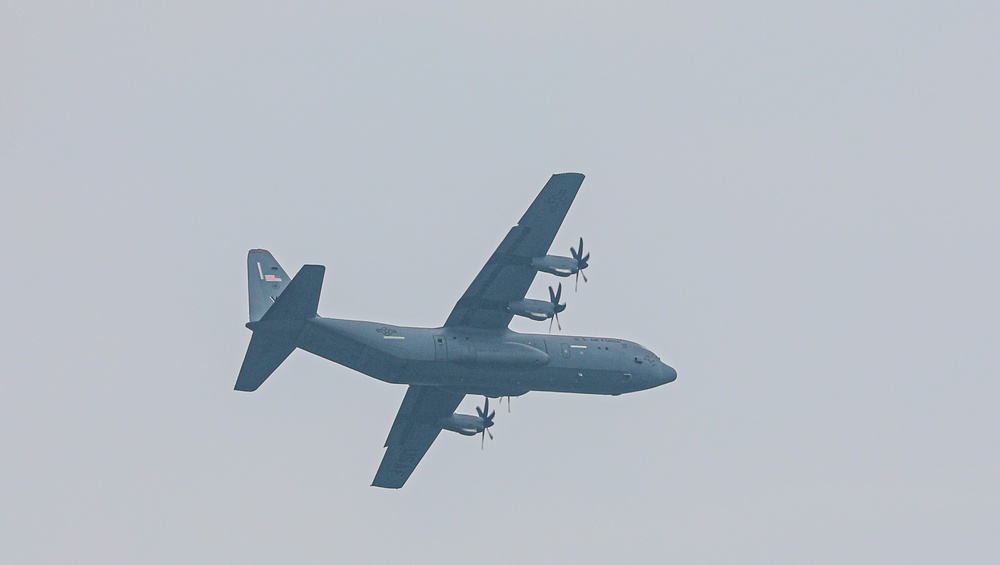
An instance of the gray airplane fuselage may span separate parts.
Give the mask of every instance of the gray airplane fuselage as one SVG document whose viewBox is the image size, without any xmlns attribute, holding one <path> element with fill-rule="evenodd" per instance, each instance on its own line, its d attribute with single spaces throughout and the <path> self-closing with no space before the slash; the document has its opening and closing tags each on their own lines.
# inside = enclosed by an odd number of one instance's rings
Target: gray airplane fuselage
<svg viewBox="0 0 1000 565">
<path fill-rule="evenodd" d="M 414 328 L 371 322 L 315 317 L 302 321 L 252 322 L 246 325 L 252 329 L 271 324 L 296 325 L 286 329 L 299 332 L 296 343 L 299 348 L 385 382 L 415 385 L 431 385 L 460 393 L 493 397 L 518 396 L 530 391 L 542 391 L 615 395 L 652 388 L 675 380 L 677 373 L 650 351 L 638 344 L 623 339 L 517 333 L 508 329 L 501 331 L 466 328 Z"/>
</svg>

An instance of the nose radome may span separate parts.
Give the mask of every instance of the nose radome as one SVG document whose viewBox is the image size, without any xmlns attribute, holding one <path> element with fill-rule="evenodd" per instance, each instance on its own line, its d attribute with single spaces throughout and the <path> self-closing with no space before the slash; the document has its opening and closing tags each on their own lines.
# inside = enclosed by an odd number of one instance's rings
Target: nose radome
<svg viewBox="0 0 1000 565">
<path fill-rule="evenodd" d="M 671 367 L 665 364 L 661 364 L 660 368 L 661 370 L 661 375 L 664 384 L 672 382 L 677 379 L 677 374 L 675 370 Z"/>
</svg>

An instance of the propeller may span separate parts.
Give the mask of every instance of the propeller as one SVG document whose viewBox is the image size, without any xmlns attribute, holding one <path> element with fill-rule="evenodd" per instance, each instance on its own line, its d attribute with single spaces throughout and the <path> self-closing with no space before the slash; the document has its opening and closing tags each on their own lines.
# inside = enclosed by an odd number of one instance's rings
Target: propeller
<svg viewBox="0 0 1000 565">
<path fill-rule="evenodd" d="M 483 426 L 483 437 L 481 443 L 481 450 L 484 446 L 486 434 L 488 434 L 492 442 L 493 438 L 492 433 L 487 429 L 494 424 L 493 419 L 495 415 L 495 411 L 491 412 L 489 410 L 489 398 L 485 396 L 485 401 L 484 408 L 480 409 L 477 405 L 476 409 L 479 416 L 482 420 Z"/>
<path fill-rule="evenodd" d="M 560 331 L 561 331 L 561 324 L 559 323 L 558 314 L 566 309 L 566 304 L 560 304 L 559 302 L 561 298 L 561 284 L 560 282 L 555 292 L 551 286 L 548 287 L 551 302 L 553 306 L 553 315 L 550 319 L 550 326 L 549 331 L 550 333 L 553 319 L 557 324 Z"/>
<path fill-rule="evenodd" d="M 584 254 L 584 246 L 582 237 L 580 237 L 579 244 L 579 251 L 578 251 L 572 247 L 570 249 L 572 257 L 577 261 L 577 269 L 576 275 L 575 292 L 578 288 L 578 284 L 580 276 L 583 275 L 584 281 L 588 282 L 586 275 L 583 272 L 589 265 L 588 261 L 590 257 L 590 253 Z"/>
</svg>

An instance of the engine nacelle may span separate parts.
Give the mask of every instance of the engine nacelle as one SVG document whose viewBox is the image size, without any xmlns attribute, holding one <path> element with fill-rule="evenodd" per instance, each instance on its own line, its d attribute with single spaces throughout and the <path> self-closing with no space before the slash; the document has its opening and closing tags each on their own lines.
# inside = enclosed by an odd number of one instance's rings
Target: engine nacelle
<svg viewBox="0 0 1000 565">
<path fill-rule="evenodd" d="M 536 257 L 531 260 L 531 266 L 538 271 L 547 273 L 562 277 L 568 277 L 576 273 L 580 270 L 578 261 L 574 258 L 550 255 L 546 255 L 542 257 Z"/>
<path fill-rule="evenodd" d="M 552 302 L 532 299 L 525 299 L 508 303 L 507 309 L 510 313 L 537 321 L 544 321 L 554 316 L 555 312 L 555 308 Z"/>
<path fill-rule="evenodd" d="M 438 422 L 442 429 L 458 433 L 467 436 L 472 436 L 477 434 L 483 432 L 486 427 L 484 419 L 477 416 L 461 414 L 452 414 L 452 415 L 442 418 Z M 492 425 L 492 421 L 489 421 L 490 425 Z"/>
</svg>

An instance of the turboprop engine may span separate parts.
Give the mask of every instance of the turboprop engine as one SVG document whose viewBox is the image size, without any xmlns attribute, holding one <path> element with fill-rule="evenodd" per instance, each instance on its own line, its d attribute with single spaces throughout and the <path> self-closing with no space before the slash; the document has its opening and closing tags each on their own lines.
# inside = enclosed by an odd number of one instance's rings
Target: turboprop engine
<svg viewBox="0 0 1000 565">
<path fill-rule="evenodd" d="M 576 274 L 576 285 L 578 286 L 579 277 L 582 275 L 586 283 L 587 278 L 583 270 L 590 266 L 588 262 L 590 257 L 589 253 L 584 254 L 582 236 L 579 241 L 579 251 L 572 247 L 570 249 L 572 257 L 566 257 L 551 255 L 547 255 L 540 257 L 536 257 L 531 260 L 531 266 L 538 271 L 555 275 L 561 277 L 567 277 Z"/>
<path fill-rule="evenodd" d="M 548 288 L 550 297 L 549 301 L 530 299 L 515 301 L 508 303 L 507 309 L 510 313 L 537 321 L 550 320 L 550 332 L 552 318 L 558 323 L 558 314 L 566 309 L 566 303 L 560 304 L 561 292 L 561 282 L 555 292 L 551 286 Z M 561 323 L 558 328 L 561 330 Z"/>
<path fill-rule="evenodd" d="M 489 411 L 489 398 L 486 396 L 484 408 L 475 407 L 479 416 L 466 415 L 464 414 L 455 414 L 442 418 L 438 421 L 442 428 L 451 431 L 467 436 L 472 436 L 482 433 L 484 434 L 483 443 L 485 439 L 485 434 L 489 434 L 491 441 L 493 438 L 492 433 L 487 429 L 494 425 L 493 419 L 495 415 L 495 411 Z"/>
</svg>

